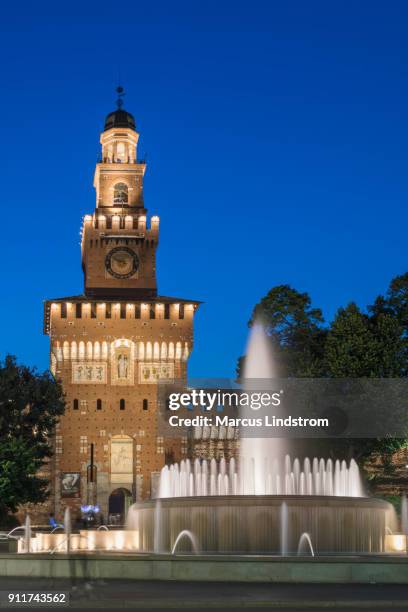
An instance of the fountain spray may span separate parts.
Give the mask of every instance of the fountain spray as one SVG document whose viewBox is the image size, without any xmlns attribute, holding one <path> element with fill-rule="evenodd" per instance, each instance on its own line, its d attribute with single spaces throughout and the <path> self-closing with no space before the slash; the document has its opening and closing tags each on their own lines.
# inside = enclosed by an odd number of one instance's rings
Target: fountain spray
<svg viewBox="0 0 408 612">
<path fill-rule="evenodd" d="M 67 547 L 66 545 L 67 554 L 70 554 L 71 548 L 71 535 L 72 529 L 71 525 L 70 508 L 66 507 L 64 515 L 64 529 L 66 537 Z"/>
<path fill-rule="evenodd" d="M 31 535 L 31 521 L 29 516 L 27 513 L 25 520 L 24 541 L 24 548 L 26 553 L 30 553 Z"/>
</svg>

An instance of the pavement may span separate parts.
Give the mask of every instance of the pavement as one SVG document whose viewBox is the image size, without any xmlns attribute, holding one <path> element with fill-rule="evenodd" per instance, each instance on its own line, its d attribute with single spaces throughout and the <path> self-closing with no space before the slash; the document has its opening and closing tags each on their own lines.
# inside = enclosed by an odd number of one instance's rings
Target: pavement
<svg viewBox="0 0 408 612">
<path fill-rule="evenodd" d="M 408 610 L 408 585 L 308 584 L 225 583 L 219 582 L 176 582 L 113 580 L 78 581 L 74 582 L 64 579 L 4 578 L 0 577 L 0 608 L 15 609 L 45 609 L 45 606 L 29 604 L 22 606 L 5 604 L 7 592 L 69 592 L 69 608 L 88 610 L 124 609 L 151 610 L 180 610 L 184 612 L 191 610 L 239 610 L 310 611 L 329 610 L 353 612 L 371 611 L 386 612 L 393 610 Z M 59 607 L 67 610 L 66 606 L 58 605 L 51 608 Z"/>
</svg>

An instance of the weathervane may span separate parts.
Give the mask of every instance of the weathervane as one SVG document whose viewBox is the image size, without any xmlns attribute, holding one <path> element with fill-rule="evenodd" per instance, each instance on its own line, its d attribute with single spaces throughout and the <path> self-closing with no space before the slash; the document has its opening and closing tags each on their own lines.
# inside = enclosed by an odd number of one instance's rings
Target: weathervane
<svg viewBox="0 0 408 612">
<path fill-rule="evenodd" d="M 118 109 L 121 109 L 123 105 L 123 98 L 125 94 L 124 88 L 120 85 L 117 86 L 116 91 L 118 95 L 117 102 L 116 100 Z"/>
</svg>

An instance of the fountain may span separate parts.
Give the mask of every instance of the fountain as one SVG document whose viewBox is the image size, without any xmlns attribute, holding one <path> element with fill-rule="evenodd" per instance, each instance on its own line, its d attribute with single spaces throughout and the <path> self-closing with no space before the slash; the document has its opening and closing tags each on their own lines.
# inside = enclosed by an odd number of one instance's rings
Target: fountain
<svg viewBox="0 0 408 612">
<path fill-rule="evenodd" d="M 401 529 L 402 533 L 406 536 L 408 536 L 408 509 L 407 496 L 403 494 L 401 501 Z"/>
<path fill-rule="evenodd" d="M 300 538 L 299 540 L 297 552 L 298 556 L 301 554 L 303 544 L 304 544 L 305 541 L 307 543 L 312 557 L 314 557 L 315 556 L 310 534 L 306 533 L 303 533 Z"/>
<path fill-rule="evenodd" d="M 348 497 L 365 497 L 358 466 L 352 459 L 348 466 L 345 461 L 334 461 L 315 458 L 311 461 L 307 456 L 302 463 L 296 458 L 293 462 L 287 454 L 283 460 L 265 458 L 263 462 L 264 480 L 257 479 L 257 487 L 262 488 L 264 495 L 296 495 Z M 242 479 L 236 468 L 236 461 L 232 458 L 228 463 L 224 458 L 218 462 L 213 458 L 209 464 L 206 460 L 195 459 L 193 463 L 188 459 L 162 469 L 159 490 L 159 498 L 192 497 L 204 497 L 222 495 L 253 495 L 253 482 L 246 471 Z"/>
<path fill-rule="evenodd" d="M 288 508 L 286 502 L 283 502 L 281 506 L 280 513 L 280 552 L 282 556 L 286 556 L 288 553 Z"/>
<path fill-rule="evenodd" d="M 68 506 L 65 510 L 64 517 L 64 530 L 66 537 L 66 552 L 69 554 L 71 550 L 71 535 L 72 529 L 71 524 L 70 509 Z"/>
<path fill-rule="evenodd" d="M 179 543 L 183 538 L 187 538 L 190 542 L 194 553 L 197 554 L 199 553 L 197 539 L 193 533 L 188 530 L 182 530 L 178 535 L 173 546 L 171 553 L 173 556 L 176 552 L 176 550 Z"/>
<path fill-rule="evenodd" d="M 29 515 L 27 513 L 25 521 L 24 538 L 24 549 L 27 554 L 31 551 L 31 523 Z"/>
<path fill-rule="evenodd" d="M 160 550 L 172 551 L 177 543 L 181 549 L 180 534 L 186 532 L 194 533 L 200 544 L 200 553 L 234 553 L 295 554 L 306 539 L 313 553 L 376 553 L 385 551 L 386 530 L 395 528 L 395 515 L 392 505 L 385 501 L 366 497 L 356 462 L 317 458 L 292 459 L 288 453 L 287 440 L 241 437 L 239 467 L 234 460 L 185 460 L 162 469 L 159 490 L 159 502 L 151 501 L 134 504 L 128 511 L 128 525 L 138 530 L 141 551 L 157 551 L 160 533 Z M 272 379 L 274 375 L 267 338 L 261 325 L 255 324 L 252 329 L 248 346 L 245 369 L 245 380 L 249 381 L 261 379 Z M 310 544 L 313 536 L 314 548 Z"/>
</svg>

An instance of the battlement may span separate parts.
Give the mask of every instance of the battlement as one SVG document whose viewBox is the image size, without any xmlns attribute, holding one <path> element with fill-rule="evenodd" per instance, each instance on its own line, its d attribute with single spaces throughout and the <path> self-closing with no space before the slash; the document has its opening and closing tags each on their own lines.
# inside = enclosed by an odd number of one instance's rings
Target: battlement
<svg viewBox="0 0 408 612">
<path fill-rule="evenodd" d="M 131 237 L 150 238 L 157 241 L 159 232 L 160 220 L 158 216 L 154 215 L 150 217 L 150 225 L 147 227 L 147 219 L 145 215 L 119 213 L 115 213 L 107 215 L 104 214 L 84 215 L 80 232 L 81 240 L 85 238 L 85 233 L 89 230 L 97 230 L 99 234 L 103 230 L 117 232 L 125 237 L 127 232 L 131 231 Z M 137 233 L 133 232 L 137 229 Z M 107 238 L 110 235 L 106 234 Z"/>
<path fill-rule="evenodd" d="M 79 299 L 74 297 L 71 302 L 67 300 L 51 301 L 45 302 L 44 323 L 44 333 L 49 335 L 53 322 L 63 319 L 70 321 L 80 320 L 84 321 L 94 319 L 98 322 L 109 320 L 139 320 L 143 321 L 156 320 L 169 321 L 169 322 L 181 320 L 192 321 L 195 312 L 200 302 L 190 302 L 183 300 L 176 302 L 169 298 L 158 298 L 153 301 L 115 301 L 111 300 L 105 301 L 89 301 L 82 297 Z"/>
</svg>

